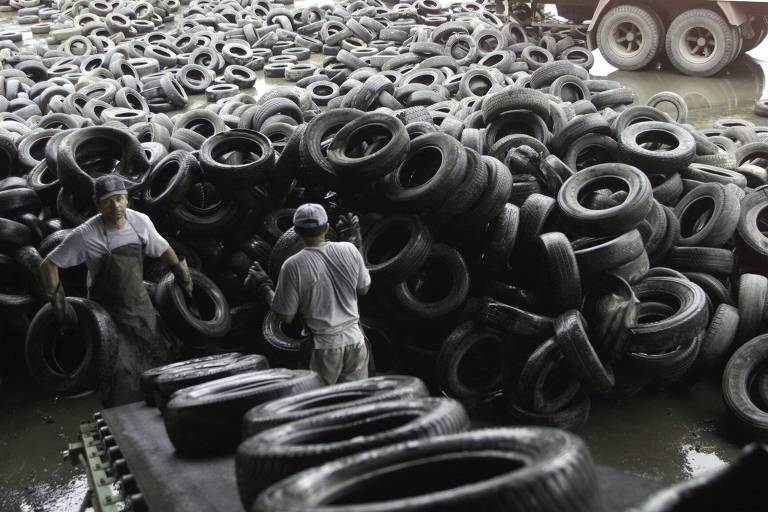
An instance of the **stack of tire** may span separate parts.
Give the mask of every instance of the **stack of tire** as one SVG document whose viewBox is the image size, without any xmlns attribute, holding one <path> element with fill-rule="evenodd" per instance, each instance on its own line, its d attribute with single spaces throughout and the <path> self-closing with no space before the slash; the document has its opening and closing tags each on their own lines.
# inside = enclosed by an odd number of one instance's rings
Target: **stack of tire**
<svg viewBox="0 0 768 512">
<path fill-rule="evenodd" d="M 184 361 L 146 371 L 141 380 L 147 404 L 160 407 L 170 442 L 178 455 L 200 457 L 228 454 L 236 448 L 235 475 L 244 509 L 265 511 L 306 510 L 310 507 L 339 502 L 341 493 L 328 494 L 325 482 L 332 478 L 346 496 L 362 492 L 370 477 L 381 478 L 382 492 L 363 495 L 366 503 L 378 503 L 386 510 L 396 510 L 418 495 L 419 510 L 441 510 L 445 507 L 471 507 L 487 502 L 489 496 L 505 496 L 493 510 L 509 510 L 509 503 L 525 503 L 525 510 L 551 510 L 568 505 L 569 510 L 594 511 L 601 507 L 594 465 L 586 446 L 577 438 L 561 430 L 524 428 L 467 432 L 470 418 L 461 403 L 449 398 L 430 398 L 423 382 L 416 377 L 393 375 L 328 386 L 314 372 L 303 370 L 268 369 L 265 358 L 231 353 Z M 442 474 L 456 467 L 449 494 L 441 480 L 425 481 L 410 490 L 402 487 L 409 474 L 429 468 L 431 474 Z M 303 497 L 286 490 L 298 485 L 308 491 Z M 466 471 L 467 467 L 484 468 L 483 476 Z M 524 477 L 519 464 L 520 455 L 526 454 Z M 401 486 L 386 484 L 402 480 Z M 393 471 L 391 476 L 374 476 Z"/>
<path fill-rule="evenodd" d="M 3 251 L 14 262 L 25 260 L 30 278 L 11 272 L 19 286 L 33 286 L 37 261 L 29 246 L 44 256 L 93 212 L 89 189 L 95 176 L 115 172 L 129 184 L 133 207 L 148 214 L 193 268 L 197 309 L 190 309 L 167 270 L 156 262 L 147 265 L 145 277 L 164 321 L 193 357 L 233 351 L 263 353 L 277 366 L 292 366 L 304 335 L 300 326 L 284 326 L 243 290 L 242 280 L 251 262 L 258 261 L 276 277 L 283 261 L 303 246 L 289 226 L 293 208 L 308 201 L 324 203 L 332 219 L 351 210 L 360 216 L 364 233 L 363 253 L 374 279 L 372 297 L 362 304 L 363 322 L 371 336 L 375 363 L 382 371 L 420 374 L 431 388 L 475 405 L 500 396 L 515 421 L 575 427 L 587 420 L 590 395 L 625 396 L 646 387 L 682 385 L 719 370 L 738 345 L 763 332 L 765 238 L 761 235 L 762 186 L 767 185 L 765 129 L 740 120 L 723 120 L 707 131 L 688 125 L 685 101 L 671 93 L 654 98 L 649 106 L 634 105 L 634 92 L 615 82 L 590 78 L 591 54 L 582 49 L 578 30 L 546 34 L 499 18 L 478 4 L 442 8 L 423 2 L 389 8 L 357 1 L 327 8 L 289 9 L 256 2 L 237 14 L 237 1 L 194 2 L 171 33 L 144 33 L 148 23 L 162 23 L 177 6 L 143 4 L 130 15 L 119 5 L 64 6 L 63 17 L 78 11 L 77 40 L 33 54 L 10 43 L 2 50 L 11 56 L 0 75 L 8 104 L 0 104 L 0 167 L 7 175 L 2 187 Z M 106 321 L 76 335 L 85 342 L 71 365 L 58 360 L 61 352 L 46 345 L 45 308 L 29 330 L 26 354 L 33 375 L 46 389 L 65 394 L 91 386 L 114 352 Z M 257 97 L 233 90 L 210 96 L 216 103 L 169 117 L 195 85 L 237 66 L 292 62 L 308 50 L 327 54 L 326 60 L 293 87 L 276 87 Z M 26 293 L 12 316 L 31 318 L 43 301 Z M 64 274 L 66 291 L 84 296 L 82 268 Z M 104 27 L 85 21 L 103 17 L 132 22 Z M 676 105 L 674 117 L 656 108 L 661 101 Z M 64 385 L 74 372 L 89 376 Z"/>
</svg>

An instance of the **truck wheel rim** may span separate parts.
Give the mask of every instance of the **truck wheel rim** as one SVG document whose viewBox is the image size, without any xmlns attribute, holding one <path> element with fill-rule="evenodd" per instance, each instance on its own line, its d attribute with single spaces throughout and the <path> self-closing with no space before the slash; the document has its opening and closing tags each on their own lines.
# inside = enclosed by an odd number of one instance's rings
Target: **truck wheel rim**
<svg viewBox="0 0 768 512">
<path fill-rule="evenodd" d="M 705 63 L 712 59 L 718 48 L 718 43 L 716 37 L 708 28 L 701 26 L 695 26 L 688 29 L 684 34 L 680 42 L 680 50 L 690 61 L 698 63 Z"/>
<path fill-rule="evenodd" d="M 617 24 L 612 32 L 611 45 L 615 52 L 628 56 L 632 56 L 638 53 L 643 48 L 644 38 L 642 31 L 638 25 L 630 21 L 624 21 Z"/>
</svg>

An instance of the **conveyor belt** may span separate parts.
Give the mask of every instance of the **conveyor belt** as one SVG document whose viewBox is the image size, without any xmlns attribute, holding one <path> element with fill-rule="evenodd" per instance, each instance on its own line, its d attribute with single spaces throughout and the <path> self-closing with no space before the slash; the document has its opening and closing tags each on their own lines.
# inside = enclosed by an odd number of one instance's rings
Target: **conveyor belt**
<svg viewBox="0 0 768 512">
<path fill-rule="evenodd" d="M 232 455 L 212 458 L 190 459 L 177 456 L 166 432 L 162 417 L 156 408 L 138 402 L 102 411 L 103 416 L 110 428 L 144 497 L 150 511 L 175 512 L 244 512 L 236 487 L 234 471 L 234 459 Z"/>
<path fill-rule="evenodd" d="M 102 411 L 103 415 L 138 484 L 150 511 L 178 512 L 244 512 L 236 487 L 234 473 L 233 455 L 199 459 L 181 458 L 176 455 L 167 435 L 162 418 L 157 409 L 139 402 Z M 620 512 L 638 504 L 662 486 L 661 482 L 604 467 L 598 467 L 598 476 L 602 493 L 606 503 L 605 512 Z"/>
</svg>

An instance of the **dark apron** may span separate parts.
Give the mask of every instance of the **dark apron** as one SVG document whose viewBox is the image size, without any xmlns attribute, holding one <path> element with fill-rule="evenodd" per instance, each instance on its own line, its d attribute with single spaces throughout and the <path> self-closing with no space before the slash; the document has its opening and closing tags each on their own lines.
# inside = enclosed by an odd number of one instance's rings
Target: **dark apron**
<svg viewBox="0 0 768 512">
<path fill-rule="evenodd" d="M 169 356 L 170 343 L 160 334 L 156 311 L 143 284 L 143 244 L 128 244 L 112 250 L 110 246 L 108 232 L 103 228 L 108 252 L 100 259 L 98 272 L 89 289 L 89 298 L 97 302 L 109 312 L 116 325 L 118 345 L 117 358 L 113 372 L 100 385 L 101 398 L 104 406 L 109 407 L 142 400 L 139 384 L 141 373 L 146 370 L 166 363 Z"/>
</svg>

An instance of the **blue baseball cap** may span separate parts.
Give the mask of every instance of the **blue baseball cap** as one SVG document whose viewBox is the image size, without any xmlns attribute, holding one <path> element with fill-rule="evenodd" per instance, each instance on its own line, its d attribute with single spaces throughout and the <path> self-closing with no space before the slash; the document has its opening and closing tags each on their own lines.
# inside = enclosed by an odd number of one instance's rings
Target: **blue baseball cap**
<svg viewBox="0 0 768 512">
<path fill-rule="evenodd" d="M 94 180 L 94 197 L 98 200 L 106 199 L 115 195 L 123 194 L 127 195 L 127 191 L 123 180 L 117 176 L 113 175 L 105 175 Z"/>
<path fill-rule="evenodd" d="M 326 211 L 321 205 L 313 203 L 307 203 L 298 207 L 294 213 L 293 222 L 296 227 L 309 229 L 324 226 L 328 223 L 328 219 Z"/>
</svg>

